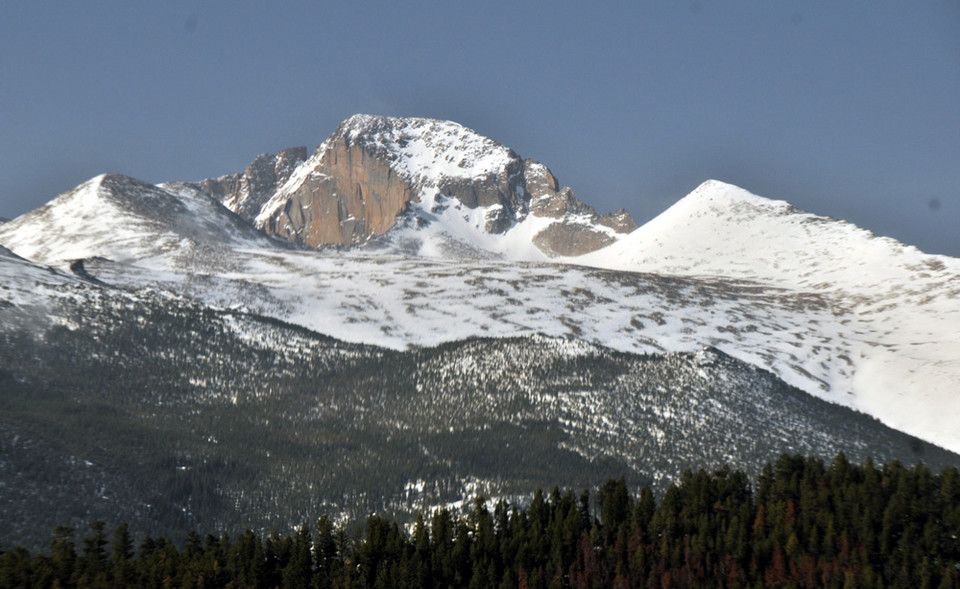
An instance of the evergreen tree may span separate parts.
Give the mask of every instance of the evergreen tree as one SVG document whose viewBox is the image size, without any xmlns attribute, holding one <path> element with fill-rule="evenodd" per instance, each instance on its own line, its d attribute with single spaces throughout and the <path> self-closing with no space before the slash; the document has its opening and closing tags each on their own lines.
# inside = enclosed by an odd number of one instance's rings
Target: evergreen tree
<svg viewBox="0 0 960 589">
<path fill-rule="evenodd" d="M 110 564 L 112 573 L 113 585 L 117 587 L 126 587 L 132 584 L 133 576 L 133 567 L 130 561 L 133 556 L 132 542 L 126 522 L 123 522 L 117 526 L 114 532 L 111 548 Z"/>
</svg>

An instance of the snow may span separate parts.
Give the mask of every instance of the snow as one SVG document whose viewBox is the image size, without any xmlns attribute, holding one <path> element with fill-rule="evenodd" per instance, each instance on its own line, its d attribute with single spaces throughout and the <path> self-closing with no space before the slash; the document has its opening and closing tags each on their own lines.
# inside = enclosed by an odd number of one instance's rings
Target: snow
<svg viewBox="0 0 960 589">
<path fill-rule="evenodd" d="M 443 178 L 473 179 L 503 173 L 510 162 L 518 158 L 510 150 L 498 143 L 454 122 L 432 119 L 383 117 L 359 114 L 350 118 L 342 125 L 343 135 L 349 143 L 363 142 L 374 145 L 389 157 L 393 169 L 402 177 L 421 189 L 436 188 Z"/>
<path fill-rule="evenodd" d="M 74 258 L 109 258 L 87 263 L 87 270 L 104 282 L 136 291 L 145 288 L 187 296 L 219 308 L 243 308 L 344 340 L 402 349 L 483 336 L 548 335 L 639 353 L 695 352 L 707 345 L 769 371 L 815 396 L 863 411 L 902 431 L 960 453 L 960 259 L 931 255 L 840 221 L 798 211 L 785 202 L 766 199 L 722 182 L 708 181 L 650 222 L 606 248 L 584 256 L 550 260 L 532 243 L 535 235 L 554 222 L 590 222 L 587 218 L 550 219 L 521 213 L 502 234 L 487 232 L 486 221 L 500 206 L 471 208 L 435 190 L 444 178 L 504 173 L 513 152 L 456 124 L 426 119 L 387 119 L 357 115 L 338 131 L 350 141 L 368 141 L 393 159 L 391 164 L 420 188 L 419 199 L 384 238 L 367 249 L 308 251 L 285 249 L 240 223 L 237 217 L 204 195 L 122 181 L 135 195 L 109 188 L 118 178 L 100 175 L 38 210 L 0 226 L 0 243 L 14 253 L 0 249 L 0 298 L 17 307 L 30 304 L 31 279 L 46 285 L 42 297 L 79 282 L 21 259 L 64 267 Z M 315 169 L 326 147 L 322 145 L 277 193 L 278 198 L 296 189 Z M 263 214 L 286 201 L 270 200 Z"/>
<path fill-rule="evenodd" d="M 120 261 L 136 260 L 139 265 L 161 269 L 169 257 L 196 258 L 199 249 L 208 248 L 224 250 L 234 247 L 272 247 L 273 241 L 259 234 L 220 204 L 205 195 L 184 188 L 175 193 L 122 176 L 100 175 L 61 195 L 46 205 L 0 226 L 0 243 L 26 259 L 65 268 L 71 260 L 99 257 Z"/>
<path fill-rule="evenodd" d="M 823 329 L 832 323 L 834 311 L 815 298 L 798 297 L 788 291 L 743 291 L 728 284 L 686 280 L 664 280 L 652 275 L 618 274 L 560 264 L 519 264 L 493 260 L 460 261 L 349 253 L 243 251 L 233 271 L 220 273 L 216 280 L 202 284 L 168 274 L 156 280 L 155 284 L 225 308 L 240 301 L 253 312 L 276 317 L 346 341 L 374 344 L 399 349 L 458 340 L 473 336 L 503 337 L 521 334 L 540 334 L 584 340 L 631 352 L 695 351 L 709 344 L 771 368 L 787 381 L 807 389 L 820 388 L 828 377 L 819 366 L 832 366 L 831 358 L 845 353 L 846 348 Z M 100 272 L 99 277 L 114 282 L 150 280 L 150 271 L 138 276 L 123 268 L 116 275 Z M 769 347 L 780 339 L 787 341 L 772 354 Z M 791 345 L 792 340 L 811 343 L 805 348 Z"/>
<path fill-rule="evenodd" d="M 0 311 L 1 325 L 5 323 L 4 311 L 11 309 L 43 308 L 49 298 L 60 296 L 72 296 L 73 290 L 81 282 L 75 278 L 30 262 L 14 254 L 5 248 L 0 247 Z"/>
<path fill-rule="evenodd" d="M 656 218 L 614 245 L 574 260 L 580 264 L 613 269 L 690 276 L 720 276 L 747 279 L 803 293 L 817 293 L 844 314 L 837 335 L 848 343 L 847 356 L 853 367 L 849 374 L 828 375 L 829 389 L 814 394 L 874 415 L 889 425 L 922 438 L 960 449 L 960 282 L 960 260 L 944 256 L 934 256 L 843 222 L 798 211 L 786 202 L 765 199 L 734 186 L 710 180 Z"/>
<path fill-rule="evenodd" d="M 420 203 L 410 203 L 411 215 L 387 235 L 383 242 L 395 244 L 409 242 L 418 244 L 417 254 L 424 257 L 439 258 L 449 258 L 459 247 L 461 255 L 465 245 L 472 253 L 471 257 L 481 257 L 493 254 L 501 259 L 517 261 L 545 261 L 549 259 L 533 242 L 534 236 L 557 220 L 528 215 L 501 233 L 490 233 L 485 230 L 486 221 L 501 205 L 471 208 L 465 206 L 456 199 L 436 194 L 423 197 Z"/>
</svg>

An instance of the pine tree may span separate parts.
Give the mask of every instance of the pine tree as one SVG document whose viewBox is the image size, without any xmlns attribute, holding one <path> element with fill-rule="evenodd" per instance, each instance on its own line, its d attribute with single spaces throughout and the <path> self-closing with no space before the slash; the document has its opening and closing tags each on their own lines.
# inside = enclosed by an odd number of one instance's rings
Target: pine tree
<svg viewBox="0 0 960 589">
<path fill-rule="evenodd" d="M 125 587 L 131 584 L 133 573 L 133 568 L 130 561 L 133 556 L 132 543 L 129 533 L 127 522 L 122 522 L 114 531 L 110 561 L 114 586 L 121 587 Z"/>
<path fill-rule="evenodd" d="M 304 523 L 295 534 L 290 558 L 282 573 L 282 588 L 287 589 L 296 589 L 310 586 L 313 576 L 312 539 L 308 527 Z"/>
</svg>

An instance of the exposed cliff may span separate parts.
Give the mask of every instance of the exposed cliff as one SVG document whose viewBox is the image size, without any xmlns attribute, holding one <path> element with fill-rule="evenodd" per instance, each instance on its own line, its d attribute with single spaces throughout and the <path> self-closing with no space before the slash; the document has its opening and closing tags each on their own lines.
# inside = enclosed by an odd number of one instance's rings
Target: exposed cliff
<svg viewBox="0 0 960 589">
<path fill-rule="evenodd" d="M 262 230 L 311 248 L 327 244 L 352 245 L 365 243 L 392 230 L 402 214 L 418 214 L 418 226 L 440 222 L 434 214 L 451 202 L 481 214 L 463 216 L 481 219 L 470 230 L 492 235 L 504 234 L 532 217 L 547 221 L 536 224 L 536 235 L 530 240 L 547 256 L 576 256 L 601 248 L 637 227 L 624 211 L 599 217 L 593 208 L 579 202 L 570 188 L 562 187 L 544 164 L 522 158 L 506 147 L 456 123 L 430 119 L 356 115 L 348 119 L 307 159 L 304 147 L 258 157 L 243 174 L 189 184 L 208 193 Z"/>
</svg>

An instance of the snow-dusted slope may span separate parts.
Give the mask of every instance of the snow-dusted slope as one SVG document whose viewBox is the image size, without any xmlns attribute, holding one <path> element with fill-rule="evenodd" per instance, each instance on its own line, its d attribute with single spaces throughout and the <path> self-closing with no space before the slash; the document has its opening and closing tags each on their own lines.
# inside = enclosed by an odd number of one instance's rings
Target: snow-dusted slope
<svg viewBox="0 0 960 589">
<path fill-rule="evenodd" d="M 42 331 L 53 325 L 71 326 L 71 320 L 56 311 L 64 305 L 88 309 L 94 314 L 99 308 L 105 289 L 77 277 L 55 269 L 35 264 L 18 256 L 0 245 L 0 333 L 0 337 L 8 337 L 17 330 L 32 332 Z"/>
<path fill-rule="evenodd" d="M 152 260 L 163 259 L 162 266 L 175 259 L 188 266 L 194 258 L 211 262 L 216 253 L 244 247 L 274 247 L 275 243 L 259 233 L 225 208 L 205 195 L 187 191 L 177 194 L 121 175 L 100 175 L 58 197 L 46 205 L 0 226 L 0 242 L 18 255 L 38 263 L 63 266 L 71 260 L 98 256 L 121 261 L 136 260 L 142 265 L 153 265 Z M 200 249 L 207 251 L 201 256 L 196 255 Z"/>
<path fill-rule="evenodd" d="M 249 250 L 238 254 L 230 270 L 202 276 L 149 271 L 96 260 L 87 265 L 87 271 L 106 282 L 136 289 L 146 285 L 200 299 L 215 307 L 237 307 L 258 314 L 275 317 L 350 342 L 367 343 L 398 349 L 436 344 L 478 336 L 502 337 L 540 333 L 601 344 L 620 350 L 636 352 L 695 351 L 709 344 L 775 373 L 792 385 L 811 391 L 828 388 L 848 377 L 847 342 L 839 335 L 838 312 L 817 295 L 809 295 L 738 281 L 685 279 L 554 264 L 504 262 L 493 260 L 454 260 L 346 252 L 277 251 L 263 252 Z"/>
<path fill-rule="evenodd" d="M 66 285 L 72 285 L 78 283 L 77 279 L 46 267 L 40 266 L 22 258 L 0 245 L 0 307 L 28 305 L 37 303 L 41 291 L 47 287 L 56 288 Z"/>
<path fill-rule="evenodd" d="M 783 201 L 768 200 L 723 182 L 708 181 L 668 210 L 613 246 L 576 259 L 577 263 L 613 269 L 690 276 L 719 276 L 746 279 L 802 293 L 817 293 L 846 316 L 837 323 L 838 334 L 850 347 L 848 373 L 828 381 L 831 386 L 817 395 L 865 411 L 898 428 L 960 449 L 960 259 L 929 255 L 891 239 L 878 236 L 848 223 L 802 212 Z"/>
<path fill-rule="evenodd" d="M 888 238 L 877 236 L 852 224 L 799 211 L 787 202 L 766 199 L 729 184 L 711 180 L 704 183 L 669 209 L 616 244 L 576 259 L 583 264 L 620 270 L 649 271 L 682 275 L 707 275 L 760 280 L 779 286 L 817 292 L 839 291 L 866 300 L 898 296 L 906 289 L 915 294 L 928 295 L 931 287 L 952 287 L 954 293 L 960 293 L 960 260 L 943 256 L 932 256 Z"/>
</svg>

